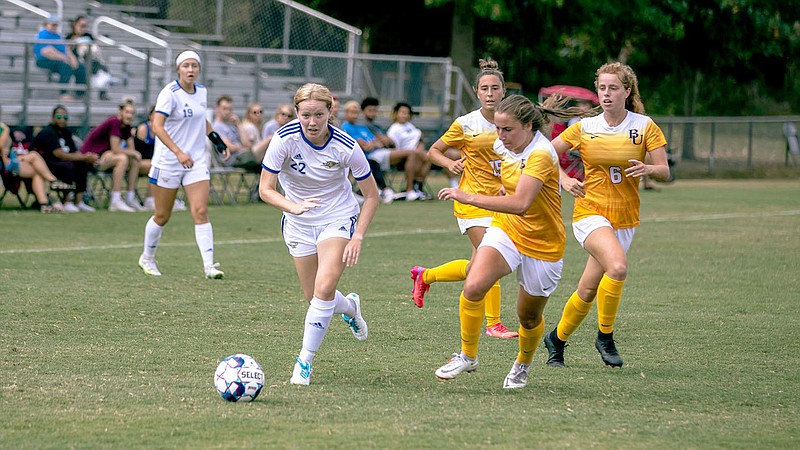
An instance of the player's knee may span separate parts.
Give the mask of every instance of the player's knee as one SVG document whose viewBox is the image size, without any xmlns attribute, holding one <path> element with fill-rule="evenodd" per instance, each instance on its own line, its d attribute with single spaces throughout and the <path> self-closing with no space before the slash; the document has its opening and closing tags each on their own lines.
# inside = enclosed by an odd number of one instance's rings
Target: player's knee
<svg viewBox="0 0 800 450">
<path fill-rule="evenodd" d="M 628 271 L 627 261 L 615 261 L 607 268 L 605 272 L 607 276 L 615 280 L 621 281 L 626 279 Z"/>
</svg>

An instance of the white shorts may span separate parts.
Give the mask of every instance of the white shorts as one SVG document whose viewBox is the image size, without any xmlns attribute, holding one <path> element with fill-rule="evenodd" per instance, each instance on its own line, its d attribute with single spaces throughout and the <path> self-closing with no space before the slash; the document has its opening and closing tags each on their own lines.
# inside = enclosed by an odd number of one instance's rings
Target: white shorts
<svg viewBox="0 0 800 450">
<path fill-rule="evenodd" d="M 488 227 L 479 248 L 486 246 L 496 249 L 503 257 L 512 271 L 517 271 L 517 279 L 519 284 L 529 295 L 543 297 L 550 297 L 557 287 L 560 279 L 563 265 L 563 259 L 553 262 L 541 260 L 521 254 L 514 243 L 504 231 L 497 227 Z"/>
<path fill-rule="evenodd" d="M 388 172 L 391 168 L 390 157 L 391 150 L 389 149 L 382 148 L 371 151 L 367 154 L 367 158 L 374 161 L 378 163 L 380 167 L 384 172 Z"/>
<path fill-rule="evenodd" d="M 317 253 L 317 245 L 323 241 L 332 238 L 341 238 L 350 240 L 355 230 L 358 219 L 358 216 L 353 216 L 349 218 L 340 219 L 327 224 L 314 226 L 301 224 L 295 221 L 290 220 L 284 215 L 281 220 L 281 228 L 285 243 L 291 256 L 296 257 L 300 257 L 309 256 Z"/>
<path fill-rule="evenodd" d="M 491 224 L 492 220 L 491 216 L 487 217 L 473 218 L 465 219 L 457 218 L 457 222 L 462 235 L 466 235 L 469 228 L 476 227 L 488 228 Z"/>
<path fill-rule="evenodd" d="M 148 176 L 149 182 L 160 187 L 171 189 L 178 189 L 181 185 L 185 186 L 202 181 L 210 180 L 210 173 L 206 166 L 203 165 L 199 166 L 195 166 L 187 170 L 170 170 L 160 169 L 156 167 L 151 167 Z"/>
<path fill-rule="evenodd" d="M 595 216 L 590 216 L 573 223 L 572 226 L 574 235 L 582 247 L 589 234 L 599 228 L 606 227 L 612 228 L 618 240 L 626 253 L 631 245 L 636 229 L 636 227 L 621 229 L 614 229 L 608 220 L 604 216 L 597 215 Z"/>
</svg>

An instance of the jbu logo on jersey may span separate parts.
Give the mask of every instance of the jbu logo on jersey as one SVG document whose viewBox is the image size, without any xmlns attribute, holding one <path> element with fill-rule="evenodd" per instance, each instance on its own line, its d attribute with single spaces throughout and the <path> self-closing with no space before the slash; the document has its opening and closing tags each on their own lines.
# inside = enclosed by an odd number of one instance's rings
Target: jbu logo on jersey
<svg viewBox="0 0 800 450">
<path fill-rule="evenodd" d="M 631 139 L 633 144 L 636 145 L 641 145 L 643 141 L 643 136 L 640 135 L 637 129 L 630 129 L 629 132 L 629 136 Z"/>
<path fill-rule="evenodd" d="M 333 168 L 339 166 L 340 162 L 336 161 L 329 160 L 323 163 L 322 162 L 322 166 L 331 169 L 329 168 Z"/>
</svg>

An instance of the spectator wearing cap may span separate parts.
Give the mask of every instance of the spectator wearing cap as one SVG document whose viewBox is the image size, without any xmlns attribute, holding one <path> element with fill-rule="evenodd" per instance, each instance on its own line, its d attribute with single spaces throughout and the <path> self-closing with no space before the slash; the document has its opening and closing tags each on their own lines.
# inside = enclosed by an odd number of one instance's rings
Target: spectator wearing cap
<svg viewBox="0 0 800 450">
<path fill-rule="evenodd" d="M 37 67 L 59 74 L 59 83 L 66 84 L 74 77 L 76 84 L 86 84 L 86 74 L 85 67 L 79 63 L 72 52 L 67 51 L 65 43 L 49 43 L 41 41 L 60 41 L 64 40 L 59 31 L 59 18 L 53 14 L 44 20 L 44 26 L 36 36 L 37 42 L 34 46 L 34 53 Z M 75 99 L 62 88 L 60 101 L 65 101 Z M 76 90 L 75 95 L 80 96 L 84 95 L 84 90 Z"/>
</svg>

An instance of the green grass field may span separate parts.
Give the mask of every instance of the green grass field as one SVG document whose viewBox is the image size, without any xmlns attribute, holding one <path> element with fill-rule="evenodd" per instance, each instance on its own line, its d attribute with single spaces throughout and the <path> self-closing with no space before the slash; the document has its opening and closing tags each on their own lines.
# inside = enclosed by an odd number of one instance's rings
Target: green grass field
<svg viewBox="0 0 800 450">
<path fill-rule="evenodd" d="M 147 214 L 108 213 L 51 215 L 5 209 L 0 214 L 4 238 L 0 239 L 0 410 L 0 448 L 626 448 L 799 448 L 800 436 L 800 181 L 687 181 L 681 180 L 656 192 L 642 192 L 642 222 L 630 253 L 630 269 L 615 334 L 626 366 L 612 371 L 603 365 L 593 345 L 596 322 L 595 310 L 571 340 L 564 371 L 544 366 L 546 350 L 539 346 L 527 388 L 509 392 L 501 386 L 516 354 L 517 342 L 482 337 L 479 370 L 444 383 L 432 373 L 460 348 L 457 300 L 461 283 L 434 284 L 422 310 L 411 303 L 408 270 L 413 264 L 432 265 L 469 256 L 469 241 L 458 234 L 450 202 L 398 203 L 381 207 L 366 240 L 361 264 L 346 271 L 339 289 L 359 292 L 370 332 L 369 341 L 356 343 L 343 321 L 335 320 L 315 361 L 311 387 L 291 386 L 288 381 L 300 344 L 306 307 L 289 257 L 279 235 L 279 213 L 262 203 L 210 209 L 224 281 L 204 280 L 189 213 L 176 213 L 164 234 L 158 256 L 162 278 L 144 277 L 136 264 Z M 215 393 L 211 379 L 218 361 L 239 351 L 254 356 L 264 367 L 267 384 L 255 403 L 226 403 Z M 556 324 L 565 301 L 576 285 L 586 259 L 569 229 L 562 282 L 546 309 L 547 331 Z M 503 322 L 513 329 L 518 326 L 514 309 L 517 290 L 513 275 L 503 280 Z M 569 218 L 573 202 L 565 198 L 564 215 Z"/>
</svg>

